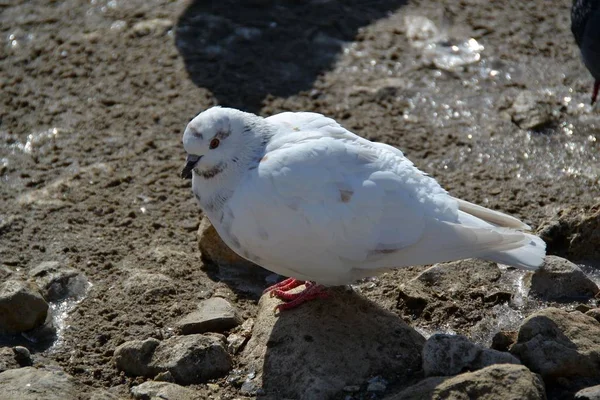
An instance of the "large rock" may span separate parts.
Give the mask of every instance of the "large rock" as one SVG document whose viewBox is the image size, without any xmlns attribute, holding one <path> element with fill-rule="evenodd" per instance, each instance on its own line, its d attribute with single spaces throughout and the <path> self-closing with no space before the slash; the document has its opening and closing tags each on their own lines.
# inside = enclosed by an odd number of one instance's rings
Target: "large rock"
<svg viewBox="0 0 600 400">
<path fill-rule="evenodd" d="M 232 361 L 225 348 L 225 338 L 220 335 L 197 335 L 174 336 L 162 342 L 152 338 L 142 341 L 133 341 L 124 343 L 115 350 L 114 359 L 117 369 L 122 371 L 131 376 L 143 376 L 152 378 L 160 374 L 168 374 L 176 383 L 187 384 L 200 383 L 225 375 L 232 367 Z"/>
<path fill-rule="evenodd" d="M 451 378 L 435 377 L 426 379 L 406 389 L 398 394 L 388 397 L 384 400 L 462 400 L 466 399 L 489 400 L 505 400 L 509 399 L 530 400 L 546 400 L 544 385 L 542 380 L 524 366 L 511 364 L 496 364 L 474 372 L 462 374 Z"/>
<path fill-rule="evenodd" d="M 174 379 L 176 383 L 185 384 L 203 383 L 210 379 L 222 377 L 232 369 L 232 361 L 225 347 L 225 338 L 220 335 L 203 335 L 195 334 L 183 336 L 174 336 L 162 342 L 157 348 L 149 366 L 158 372 L 169 372 Z"/>
<path fill-rule="evenodd" d="M 206 394 L 175 384 L 166 382 L 160 382 L 148 381 L 131 388 L 131 393 L 135 399 L 142 400 L 201 400 L 207 398 Z"/>
<path fill-rule="evenodd" d="M 4 400 L 80 400 L 81 388 L 78 388 L 72 377 L 61 370 L 55 369 L 38 369 L 31 367 L 24 367 L 26 368 L 13 369 L 0 373 L 0 397 Z"/>
<path fill-rule="evenodd" d="M 594 386 L 583 389 L 579 391 L 575 394 L 575 400 L 600 400 L 600 385 L 596 385 L 598 386 Z"/>
<path fill-rule="evenodd" d="M 0 284 L 0 333 L 4 333 L 13 334 L 28 331 L 43 324 L 47 316 L 48 310 L 48 305 L 37 289 L 32 285 L 28 283 L 16 280 L 9 280 Z"/>
<path fill-rule="evenodd" d="M 62 266 L 57 261 L 50 261 L 41 263 L 30 271 L 29 274 L 35 281 L 47 301 L 58 301 L 67 298 L 82 298 L 85 294 L 89 285 L 87 278 L 81 273 L 74 269 Z"/>
<path fill-rule="evenodd" d="M 292 398 L 300 400 L 325 399 L 341 394 L 344 387 L 364 384 L 374 376 L 382 376 L 387 379 L 409 379 L 416 375 L 421 368 L 421 352 L 425 339 L 395 315 L 382 309 L 359 295 L 340 288 L 329 288 L 330 298 L 308 302 L 293 310 L 283 312 L 276 316 L 273 309 L 280 301 L 267 295 L 261 298 L 252 336 L 242 353 L 241 364 L 245 366 L 246 373 L 253 378 L 253 382 L 245 382 L 247 393 L 255 393 L 260 387 L 267 397 L 280 398 Z"/>
<path fill-rule="evenodd" d="M 576 208 L 574 207 L 562 210 L 555 216 L 541 224 L 537 234 L 547 243 L 547 250 L 549 254 L 557 254 L 573 260 L 596 260 L 600 259 L 600 202 L 592 207 L 583 209 Z"/>
<path fill-rule="evenodd" d="M 544 265 L 532 274 L 530 284 L 530 294 L 549 300 L 580 299 L 585 300 L 595 296 L 600 290 L 598 287 L 578 266 L 563 258 L 555 256 L 546 256 Z"/>
<path fill-rule="evenodd" d="M 423 349 L 423 369 L 426 376 L 446 376 L 455 375 L 467 371 L 474 371 L 495 364 L 520 364 L 519 360 L 510 354 L 492 349 L 487 349 L 475 344 L 465 337 L 460 335 L 440 334 L 435 334 L 428 339 Z"/>
<path fill-rule="evenodd" d="M 401 285 L 398 294 L 397 306 L 404 318 L 419 320 L 421 326 L 430 326 L 434 328 L 441 325 L 454 324 L 451 328 L 461 328 L 480 320 L 489 314 L 486 310 L 503 303 L 510 301 L 512 295 L 501 281 L 501 271 L 495 263 L 474 259 L 469 259 L 447 263 L 437 264 L 427 269 L 414 278 Z"/>
<path fill-rule="evenodd" d="M 179 332 L 184 335 L 208 332 L 222 332 L 233 328 L 242 323 L 242 320 L 234 306 L 228 300 L 218 297 L 214 297 L 209 299 L 201 301 L 197 310 L 183 317 L 176 325 Z"/>
<path fill-rule="evenodd" d="M 569 377 L 600 377 L 600 323 L 593 318 L 585 315 L 578 311 L 568 312 L 555 308 L 547 308 L 532 315 L 525 320 L 519 331 L 517 342 L 511 348 L 511 353 L 519 357 L 523 364 L 527 366 L 533 371 L 541 374 L 546 378 Z"/>
</svg>

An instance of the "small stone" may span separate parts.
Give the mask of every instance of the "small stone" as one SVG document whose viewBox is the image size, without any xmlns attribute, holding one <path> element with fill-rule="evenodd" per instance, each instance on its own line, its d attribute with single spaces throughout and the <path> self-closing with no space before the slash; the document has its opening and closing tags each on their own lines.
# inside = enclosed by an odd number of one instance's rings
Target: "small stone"
<svg viewBox="0 0 600 400">
<path fill-rule="evenodd" d="M 156 35 L 160 35 L 166 33 L 173 25 L 173 21 L 166 19 L 152 19 L 150 20 L 142 21 L 137 23 L 133 26 L 132 31 L 135 35 L 139 36 Z"/>
<path fill-rule="evenodd" d="M 72 377 L 61 370 L 57 369 L 48 369 L 42 368 L 38 369 L 31 367 L 23 367 L 25 368 L 11 369 L 0 373 L 0 381 L 1 395 L 2 399 L 11 400 L 73 400 L 80 399 L 81 389 L 77 386 Z"/>
<path fill-rule="evenodd" d="M 207 383 L 207 386 L 210 390 L 215 392 L 219 390 L 220 388 L 221 387 L 217 384 L 211 383 Z"/>
<path fill-rule="evenodd" d="M 166 372 L 161 372 L 157 374 L 154 378 L 155 381 L 168 382 L 174 382 L 174 379 L 170 371 L 164 371 Z"/>
<path fill-rule="evenodd" d="M 396 395 L 386 398 L 386 400 L 415 400 L 428 399 L 432 400 L 463 399 L 498 400 L 503 399 L 538 400 L 545 400 L 546 396 L 543 382 L 539 376 L 528 370 L 525 366 L 510 364 L 498 364 L 489 366 L 478 371 L 466 373 L 452 377 L 430 377 L 404 390 Z"/>
<path fill-rule="evenodd" d="M 553 114 L 551 105 L 545 99 L 531 91 L 522 91 L 517 95 L 508 111 L 514 123 L 518 125 L 522 129 L 527 130 L 531 129 L 538 130 L 552 124 L 557 119 Z"/>
<path fill-rule="evenodd" d="M 563 258 L 555 256 L 547 256 L 543 266 L 534 272 L 531 277 L 530 290 L 530 294 L 549 300 L 574 299 L 587 299 L 595 296 L 600 290 L 596 284 L 590 279 L 585 274 L 578 266 Z"/>
<path fill-rule="evenodd" d="M 148 366 L 156 349 L 160 343 L 157 339 L 150 338 L 141 342 L 140 340 L 126 342 L 119 346 L 115 351 L 113 359 L 118 370 L 123 371 L 130 376 L 153 376 L 152 369 Z"/>
<path fill-rule="evenodd" d="M 381 377 L 374 377 L 368 381 L 367 391 L 370 392 L 384 392 L 387 388 L 387 381 Z"/>
<path fill-rule="evenodd" d="M 467 338 L 461 335 L 439 334 L 434 334 L 427 341 L 423 349 L 423 369 L 426 376 L 442 376 L 455 375 L 465 371 L 474 371 L 495 364 L 520 364 L 519 360 L 510 354 L 491 349 L 486 349 L 472 342 Z"/>
<path fill-rule="evenodd" d="M 579 391 L 575 394 L 575 400 L 600 400 L 600 385 L 596 385 L 598 386 L 594 386 L 583 389 Z"/>
<path fill-rule="evenodd" d="M 165 298 L 170 298 L 170 296 L 176 293 L 176 287 L 172 279 L 163 274 L 157 273 L 151 273 L 141 271 L 135 272 L 124 282 L 124 288 L 126 293 L 131 296 L 142 302 L 152 304 L 159 302 Z"/>
<path fill-rule="evenodd" d="M 518 340 L 511 348 L 511 353 L 519 357 L 523 364 L 533 371 L 541 374 L 544 378 L 555 379 L 561 377 L 600 377 L 600 323 L 593 318 L 577 311 L 569 312 L 555 308 L 548 308 L 539 311 L 528 317 L 519 329 Z"/>
<path fill-rule="evenodd" d="M 208 332 L 222 332 L 233 328 L 239 325 L 243 321 L 235 309 L 227 299 L 216 297 L 201 301 L 198 307 L 198 310 L 191 313 L 180 320 L 176 325 L 179 332 L 184 335 Z"/>
<path fill-rule="evenodd" d="M 350 386 L 346 386 L 341 389 L 345 392 L 352 393 L 358 392 L 360 390 L 360 386 L 356 385 L 348 385 Z"/>
<path fill-rule="evenodd" d="M 142 384 L 131 388 L 131 394 L 135 399 L 144 400 L 199 400 L 204 398 L 201 394 L 193 390 L 173 383 L 148 381 L 143 383 Z"/>
<path fill-rule="evenodd" d="M 31 270 L 29 274 L 40 288 L 44 298 L 48 301 L 58 301 L 67 298 L 82 298 L 85 294 L 89 285 L 87 278 L 81 273 L 74 269 L 61 266 L 57 261 L 50 261 L 48 262 L 43 262 Z"/>
<path fill-rule="evenodd" d="M 500 331 L 495 334 L 492 340 L 491 348 L 498 351 L 505 352 L 509 350 L 512 345 L 517 341 L 517 331 Z"/>
<path fill-rule="evenodd" d="M 255 396 L 257 395 L 260 388 L 255 381 L 245 381 L 242 385 L 240 389 L 240 393 L 244 395 L 251 396 Z"/>
<path fill-rule="evenodd" d="M 232 361 L 225 348 L 224 338 L 220 335 L 207 335 L 194 334 L 182 336 L 174 336 L 160 343 L 154 353 L 149 367 L 155 371 L 169 371 L 178 384 L 189 384 L 202 383 L 208 380 L 226 375 L 232 369 Z"/>
<path fill-rule="evenodd" d="M 20 368 L 21 367 L 15 358 L 15 354 L 13 350 L 9 347 L 2 347 L 0 350 L 0 373 L 10 369 Z"/>
<path fill-rule="evenodd" d="M 14 334 L 31 330 L 43 324 L 47 316 L 49 306 L 37 289 L 32 285 L 28 283 L 16 280 L 8 280 L 0 284 L 0 333 Z"/>
<path fill-rule="evenodd" d="M 600 308 L 595 308 L 586 312 L 585 315 L 589 316 L 595 319 L 600 322 Z"/>
</svg>

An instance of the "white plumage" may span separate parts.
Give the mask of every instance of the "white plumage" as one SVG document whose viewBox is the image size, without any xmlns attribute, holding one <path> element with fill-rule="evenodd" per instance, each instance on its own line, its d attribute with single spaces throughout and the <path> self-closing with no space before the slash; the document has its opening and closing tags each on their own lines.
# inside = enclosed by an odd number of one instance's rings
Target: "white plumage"
<svg viewBox="0 0 600 400">
<path fill-rule="evenodd" d="M 200 114 L 187 125 L 183 140 L 188 159 L 184 175 L 193 169 L 193 190 L 202 208 L 226 244 L 240 255 L 278 274 L 328 285 L 346 284 L 397 267 L 428 264 L 474 257 L 530 269 L 541 266 L 545 253 L 545 244 L 540 238 L 522 231 L 530 228 L 513 217 L 452 197 L 431 177 L 418 170 L 399 150 L 386 144 L 371 142 L 350 132 L 331 119 L 315 113 L 284 113 L 264 118 L 232 109 L 214 107 Z"/>
</svg>

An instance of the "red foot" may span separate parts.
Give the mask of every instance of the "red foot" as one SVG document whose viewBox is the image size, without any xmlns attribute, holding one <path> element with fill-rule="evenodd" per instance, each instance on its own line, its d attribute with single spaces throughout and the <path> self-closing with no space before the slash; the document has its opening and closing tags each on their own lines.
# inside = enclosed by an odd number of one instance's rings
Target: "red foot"
<svg viewBox="0 0 600 400">
<path fill-rule="evenodd" d="M 264 292 L 285 301 L 286 302 L 275 307 L 275 312 L 292 309 L 297 307 L 303 303 L 316 298 L 325 298 L 329 295 L 323 290 L 326 288 L 311 281 L 301 281 L 293 278 L 289 278 L 281 282 L 268 288 Z M 303 284 L 305 285 L 305 289 L 295 293 L 289 293 L 289 291 Z"/>
<path fill-rule="evenodd" d="M 270 292 L 272 297 L 274 291 L 281 291 L 285 292 L 302 285 L 306 282 L 303 281 L 294 279 L 295 278 L 288 278 L 280 282 L 267 288 L 263 292 L 263 294 Z"/>
</svg>

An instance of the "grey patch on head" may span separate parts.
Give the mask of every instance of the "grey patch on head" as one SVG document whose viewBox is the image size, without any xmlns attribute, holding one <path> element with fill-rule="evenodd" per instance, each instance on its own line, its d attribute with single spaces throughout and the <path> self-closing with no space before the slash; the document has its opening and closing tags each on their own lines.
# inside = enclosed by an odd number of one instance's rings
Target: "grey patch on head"
<svg viewBox="0 0 600 400">
<path fill-rule="evenodd" d="M 348 203 L 351 199 L 354 193 L 353 191 L 349 190 L 340 190 L 342 189 L 339 190 L 340 196 L 340 201 L 343 203 Z"/>
<path fill-rule="evenodd" d="M 219 163 L 212 167 L 206 170 L 200 171 L 196 171 L 196 173 L 200 176 L 205 179 L 211 179 L 222 172 L 227 168 L 227 164 L 224 162 L 219 162 Z"/>
<path fill-rule="evenodd" d="M 213 138 L 221 140 L 225 139 L 230 136 L 231 132 L 230 130 L 221 130 L 217 132 Z"/>
<path fill-rule="evenodd" d="M 197 138 L 202 139 L 203 139 L 203 134 L 199 132 L 198 132 L 195 130 L 191 129 L 190 131 L 191 135 Z"/>
<path fill-rule="evenodd" d="M 265 229 L 260 225 L 258 227 L 258 235 L 262 240 L 266 240 L 270 237 L 269 236 Z"/>
</svg>

